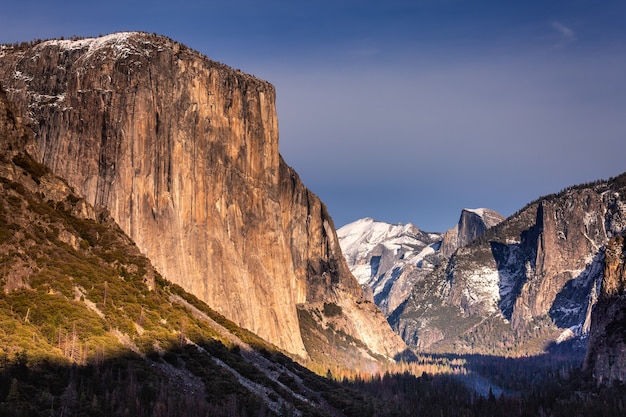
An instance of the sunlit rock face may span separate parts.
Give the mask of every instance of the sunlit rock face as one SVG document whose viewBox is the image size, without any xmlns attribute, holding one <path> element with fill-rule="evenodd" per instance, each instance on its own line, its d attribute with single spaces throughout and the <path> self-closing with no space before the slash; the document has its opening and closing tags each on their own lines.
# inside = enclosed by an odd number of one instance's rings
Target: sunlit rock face
<svg viewBox="0 0 626 417">
<path fill-rule="evenodd" d="M 107 207 L 114 219 L 166 278 L 184 287 L 230 319 L 289 352 L 306 357 L 297 314 L 298 305 L 338 298 L 349 300 L 355 310 L 363 300 L 362 292 L 342 258 L 331 218 L 322 202 L 303 185 L 294 171 L 280 157 L 278 147 L 278 125 L 275 108 L 275 91 L 273 85 L 215 62 L 167 38 L 141 33 L 119 33 L 98 38 L 75 40 L 53 40 L 20 47 L 3 47 L 0 53 L 0 82 L 36 131 L 37 157 L 65 180 L 92 205 Z M 404 346 L 400 342 L 390 345 L 395 336 L 382 318 L 367 343 L 373 352 L 392 357 Z"/>
<path fill-rule="evenodd" d="M 616 236 L 607 246 L 605 253 L 604 274 L 597 303 L 593 311 L 591 321 L 591 328 L 584 368 L 589 369 L 598 383 L 626 382 L 626 242 L 623 236 Z"/>
</svg>

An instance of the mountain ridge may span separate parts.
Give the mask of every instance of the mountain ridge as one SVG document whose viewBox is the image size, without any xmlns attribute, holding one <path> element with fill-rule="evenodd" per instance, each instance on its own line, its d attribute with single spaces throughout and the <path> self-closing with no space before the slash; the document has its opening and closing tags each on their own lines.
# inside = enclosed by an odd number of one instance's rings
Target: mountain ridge
<svg viewBox="0 0 626 417">
<path fill-rule="evenodd" d="M 428 348 L 462 351 L 531 353 L 540 352 L 547 344 L 585 333 L 588 329 L 594 294 L 602 275 L 603 247 L 610 237 L 624 230 L 623 174 L 611 179 L 573 186 L 559 193 L 542 197 L 530 203 L 469 245 L 457 251 L 446 266 L 431 276 L 421 289 L 415 288 L 407 303 L 389 320 L 407 342 Z M 419 343 L 420 332 L 427 337 Z M 441 306 L 434 310 L 427 305 Z"/>
</svg>

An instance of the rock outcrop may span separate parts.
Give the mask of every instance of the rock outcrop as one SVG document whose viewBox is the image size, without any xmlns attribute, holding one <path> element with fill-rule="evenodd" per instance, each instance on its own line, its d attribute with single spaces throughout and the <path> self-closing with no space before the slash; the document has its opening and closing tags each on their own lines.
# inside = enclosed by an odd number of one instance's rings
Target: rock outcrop
<svg viewBox="0 0 626 417">
<path fill-rule="evenodd" d="M 585 368 L 590 371 L 598 383 L 626 382 L 626 241 L 623 234 L 612 239 L 607 246 L 605 252 L 604 276 L 602 280 L 600 293 L 592 314 L 591 326 L 585 363 Z"/>
<path fill-rule="evenodd" d="M 596 297 L 596 288 L 602 275 L 603 249 L 608 240 L 626 228 L 626 173 L 610 180 L 572 187 L 558 194 L 541 198 L 486 232 L 481 238 L 455 252 L 450 261 L 415 288 L 407 301 L 389 320 L 409 345 L 445 350 L 521 353 L 538 351 L 548 344 L 563 340 L 566 334 L 584 334 L 588 329 L 590 312 Z M 420 338 L 427 334 L 428 346 Z"/>
<path fill-rule="evenodd" d="M 440 250 L 442 255 L 448 258 L 459 248 L 465 246 L 484 234 L 490 228 L 502 222 L 505 218 L 494 210 L 482 208 L 476 209 L 463 209 L 458 222 L 456 226 L 448 230 L 443 236 Z"/>
<path fill-rule="evenodd" d="M 297 312 L 298 306 L 327 300 L 342 299 L 357 311 L 364 300 L 361 288 L 350 273 L 341 254 L 334 227 L 323 203 L 301 183 L 295 172 L 281 159 L 278 149 L 278 126 L 273 85 L 215 62 L 167 38 L 141 33 L 119 33 L 98 38 L 48 41 L 17 47 L 3 46 L 0 52 L 0 81 L 34 129 L 38 149 L 32 154 L 65 180 L 92 205 L 106 207 L 115 220 L 166 278 L 180 285 L 229 318 L 289 352 L 306 358 Z M 367 346 L 376 354 L 392 357 L 404 347 L 381 319 L 369 332 Z"/>
</svg>

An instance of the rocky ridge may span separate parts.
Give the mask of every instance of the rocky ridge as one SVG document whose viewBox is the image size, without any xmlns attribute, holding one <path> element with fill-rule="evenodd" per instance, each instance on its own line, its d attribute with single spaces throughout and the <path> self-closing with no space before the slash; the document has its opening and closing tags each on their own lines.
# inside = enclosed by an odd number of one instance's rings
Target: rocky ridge
<svg viewBox="0 0 626 417">
<path fill-rule="evenodd" d="M 0 81 L 35 132 L 36 147 L 31 154 L 64 179 L 92 206 L 107 208 L 113 218 L 164 276 L 183 287 L 229 318 L 292 354 L 308 357 L 297 310 L 317 308 L 323 302 L 340 302 L 352 337 L 365 343 L 364 357 L 395 357 L 405 346 L 389 328 L 382 315 L 369 316 L 361 288 L 350 273 L 341 253 L 334 227 L 323 203 L 301 183 L 296 173 L 279 157 L 274 88 L 268 83 L 229 68 L 162 36 L 131 32 L 87 39 L 57 40 L 0 48 Z M 364 314 L 371 318 L 366 332 L 358 320 Z"/>
</svg>

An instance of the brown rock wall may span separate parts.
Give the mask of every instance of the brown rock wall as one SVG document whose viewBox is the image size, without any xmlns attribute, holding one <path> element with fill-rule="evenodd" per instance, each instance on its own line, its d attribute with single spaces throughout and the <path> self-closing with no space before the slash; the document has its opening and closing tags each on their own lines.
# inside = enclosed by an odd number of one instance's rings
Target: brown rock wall
<svg viewBox="0 0 626 417">
<path fill-rule="evenodd" d="M 302 185 L 296 174 L 281 159 L 278 150 L 278 125 L 275 109 L 275 90 L 270 84 L 211 61 L 177 43 L 155 35 L 124 33 L 93 39 L 45 42 L 21 50 L 4 51 L 0 60 L 0 80 L 9 86 L 8 94 L 28 116 L 36 132 L 39 159 L 67 181 L 94 206 L 107 206 L 112 216 L 164 276 L 185 288 L 231 319 L 288 351 L 306 357 L 296 310 L 298 304 L 336 297 L 362 298 L 362 293 L 342 258 L 332 222 L 322 202 Z M 388 338 L 391 333 L 383 319 L 378 330 L 381 339 Z"/>
</svg>

